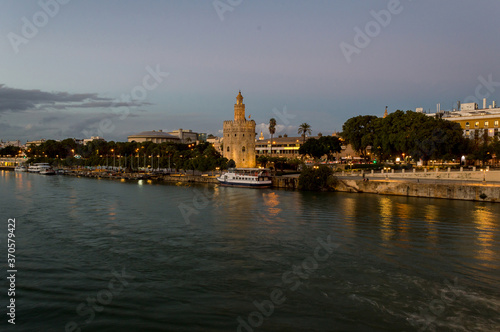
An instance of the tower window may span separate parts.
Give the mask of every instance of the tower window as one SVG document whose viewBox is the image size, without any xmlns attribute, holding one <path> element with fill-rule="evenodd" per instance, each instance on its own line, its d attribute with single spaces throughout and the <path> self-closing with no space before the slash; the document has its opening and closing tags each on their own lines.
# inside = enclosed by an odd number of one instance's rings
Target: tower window
<svg viewBox="0 0 500 332">
<path fill-rule="evenodd" d="M 237 135 L 238 134 L 234 134 L 235 138 Z"/>
<path fill-rule="evenodd" d="M 469 122 L 466 122 L 465 125 L 466 128 L 469 128 L 470 124 Z"/>
<path fill-rule="evenodd" d="M 245 146 L 242 147 L 242 152 L 245 152 Z"/>
<path fill-rule="evenodd" d="M 227 150 L 228 153 L 230 151 L 230 147 L 228 145 Z"/>
<path fill-rule="evenodd" d="M 246 134 L 243 134 L 243 138 L 245 135 Z"/>
</svg>

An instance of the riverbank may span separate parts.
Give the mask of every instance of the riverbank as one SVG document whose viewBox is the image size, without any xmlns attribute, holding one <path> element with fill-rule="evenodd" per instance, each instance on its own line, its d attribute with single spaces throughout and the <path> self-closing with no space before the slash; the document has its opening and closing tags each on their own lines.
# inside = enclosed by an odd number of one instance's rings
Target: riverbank
<svg viewBox="0 0 500 332">
<path fill-rule="evenodd" d="M 85 171 L 70 171 L 63 174 L 65 175 L 83 177 L 102 178 L 124 180 L 148 180 L 161 182 L 190 183 L 210 183 L 214 184 L 218 183 L 216 176 L 209 176 L 211 175 L 204 176 L 180 174 L 175 174 L 167 175 L 163 174 L 147 173 L 119 173 L 107 172 Z"/>
<path fill-rule="evenodd" d="M 500 185 L 495 184 L 454 182 L 425 183 L 403 180 L 369 180 L 371 181 L 355 180 L 339 179 L 335 186 L 335 191 L 347 192 L 368 193 L 388 195 L 434 198 L 475 201 L 500 202 Z"/>
<path fill-rule="evenodd" d="M 438 182 L 416 182 L 415 179 L 372 179 L 368 182 L 361 179 L 351 179 L 344 177 L 339 177 L 332 189 L 340 192 L 367 193 L 415 197 L 435 198 L 476 201 L 495 202 L 500 202 L 500 184 L 496 183 L 483 183 L 462 181 L 458 182 L 452 181 L 446 181 L 442 179 Z M 194 183 L 217 184 L 216 176 L 208 175 L 201 176 L 195 175 L 176 174 L 168 175 L 161 174 L 129 173 L 116 173 L 81 171 L 65 172 L 65 175 L 73 176 L 114 179 L 121 180 L 149 180 L 158 182 L 179 183 Z M 298 176 L 281 176 L 273 178 L 273 188 L 280 188 L 285 189 L 298 190 L 299 180 Z"/>
</svg>

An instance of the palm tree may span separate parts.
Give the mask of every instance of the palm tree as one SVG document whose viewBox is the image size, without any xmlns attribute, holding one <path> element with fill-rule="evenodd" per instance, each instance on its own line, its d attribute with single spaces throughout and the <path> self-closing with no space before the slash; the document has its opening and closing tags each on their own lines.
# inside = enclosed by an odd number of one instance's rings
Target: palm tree
<svg viewBox="0 0 500 332">
<path fill-rule="evenodd" d="M 269 131 L 271 135 L 271 148 L 270 153 L 272 156 L 272 150 L 273 138 L 274 133 L 275 135 L 276 129 L 276 120 L 275 118 L 271 118 L 269 124 Z"/>
<path fill-rule="evenodd" d="M 298 134 L 302 135 L 303 139 L 304 144 L 305 142 L 305 138 L 307 134 L 311 135 L 311 127 L 310 125 L 306 123 L 302 123 L 299 127 L 298 130 Z"/>
</svg>

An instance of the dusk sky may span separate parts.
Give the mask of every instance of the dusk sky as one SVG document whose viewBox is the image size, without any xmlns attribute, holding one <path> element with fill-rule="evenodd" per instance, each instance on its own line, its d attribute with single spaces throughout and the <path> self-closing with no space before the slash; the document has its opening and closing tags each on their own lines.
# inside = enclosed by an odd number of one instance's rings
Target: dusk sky
<svg viewBox="0 0 500 332">
<path fill-rule="evenodd" d="M 330 1 L 266 0 L 177 1 L 71 0 L 11 1 L 1 0 L 0 23 L 0 140 L 20 140 L 82 138 L 99 135 L 108 140 L 126 141 L 128 135 L 147 130 L 174 130 L 180 128 L 220 135 L 223 121 L 233 119 L 233 107 L 238 90 L 242 91 L 247 114 L 257 122 L 257 131 L 267 135 L 267 124 L 272 116 L 278 121 L 278 134 L 297 135 L 297 126 L 307 121 L 315 133 L 330 134 L 341 129 L 346 119 L 358 115 L 382 115 L 386 105 L 390 111 L 423 108 L 435 112 L 437 103 L 441 103 L 441 109 L 452 109 L 457 101 L 500 100 L 500 36 L 497 23 L 500 12 L 500 0 L 468 1 L 455 0 Z"/>
</svg>

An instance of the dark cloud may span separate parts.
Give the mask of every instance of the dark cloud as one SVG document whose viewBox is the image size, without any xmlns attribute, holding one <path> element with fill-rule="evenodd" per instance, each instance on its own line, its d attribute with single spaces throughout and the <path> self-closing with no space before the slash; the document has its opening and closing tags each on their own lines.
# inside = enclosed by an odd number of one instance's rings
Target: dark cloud
<svg viewBox="0 0 500 332">
<path fill-rule="evenodd" d="M 117 101 L 110 98 L 99 97 L 96 93 L 73 94 L 65 92 L 46 92 L 39 90 L 26 90 L 7 87 L 3 84 L 0 84 L 0 113 L 11 112 L 21 112 L 31 110 L 58 109 L 77 108 L 105 108 L 128 107 L 137 107 L 147 105 L 151 105 L 151 103 L 136 101 Z"/>
</svg>

